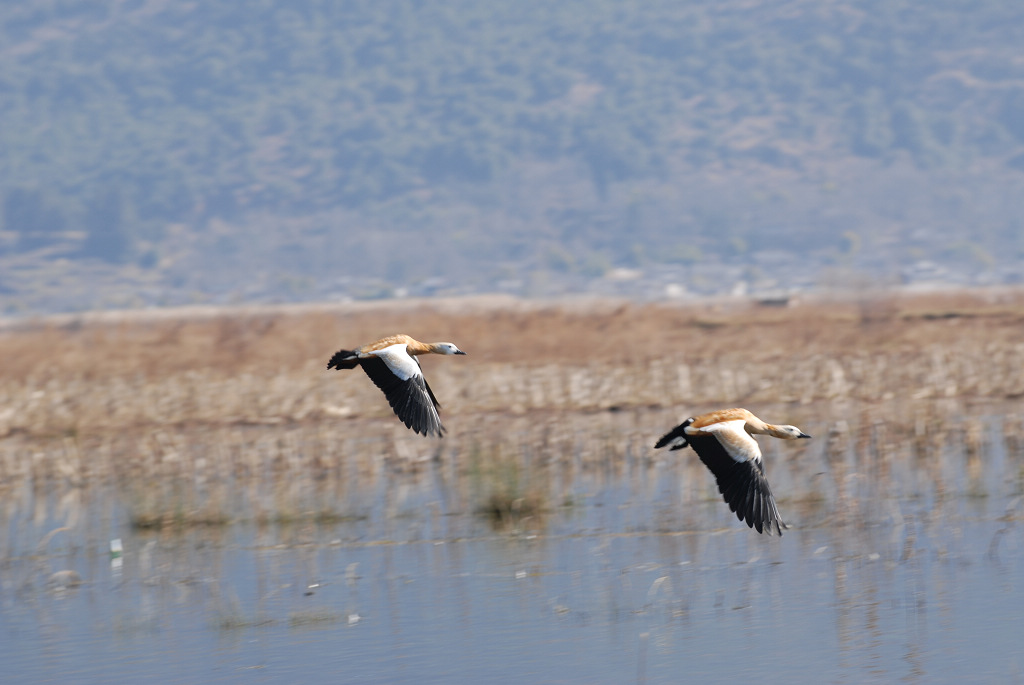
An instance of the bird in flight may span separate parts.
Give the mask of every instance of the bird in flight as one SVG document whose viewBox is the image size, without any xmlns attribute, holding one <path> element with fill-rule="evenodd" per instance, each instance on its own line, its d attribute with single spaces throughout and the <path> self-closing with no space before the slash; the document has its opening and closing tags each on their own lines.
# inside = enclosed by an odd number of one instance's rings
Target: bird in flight
<svg viewBox="0 0 1024 685">
<path fill-rule="evenodd" d="M 338 350 L 329 361 L 327 369 L 349 369 L 359 366 L 383 392 L 396 415 L 413 431 L 427 436 L 434 434 L 442 436 L 444 431 L 438 412 L 440 406 L 424 376 L 416 355 L 431 353 L 447 355 L 466 355 L 456 346 L 450 342 L 423 343 L 403 334 L 389 336 L 352 350 Z"/>
<path fill-rule="evenodd" d="M 669 446 L 671 450 L 681 449 L 689 445 L 714 475 L 719 489 L 726 502 L 739 519 L 758 532 L 782 535 L 782 529 L 788 527 L 782 520 L 767 480 L 760 449 L 753 435 L 763 434 L 785 439 L 811 438 L 795 426 L 767 424 L 746 409 L 736 408 L 716 411 L 687 419 L 657 441 L 655 448 Z"/>
</svg>

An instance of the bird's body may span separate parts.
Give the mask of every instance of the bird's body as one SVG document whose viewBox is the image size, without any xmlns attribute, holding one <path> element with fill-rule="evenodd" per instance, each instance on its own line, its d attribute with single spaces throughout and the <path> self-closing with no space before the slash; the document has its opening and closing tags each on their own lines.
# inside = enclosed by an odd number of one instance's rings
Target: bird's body
<svg viewBox="0 0 1024 685">
<path fill-rule="evenodd" d="M 787 527 L 781 518 L 766 478 L 760 449 L 753 434 L 765 434 L 784 439 L 810 438 L 795 426 L 767 424 L 745 409 L 736 408 L 716 411 L 687 419 L 657 441 L 655 448 L 668 446 L 675 451 L 689 445 L 714 475 L 720 491 L 726 502 L 739 519 L 758 531 L 782 535 L 782 528 Z"/>
<path fill-rule="evenodd" d="M 350 369 L 360 365 L 375 384 L 383 391 L 396 415 L 411 429 L 424 435 L 443 435 L 444 430 L 437 411 L 440 406 L 424 377 L 419 363 L 415 356 L 429 353 L 451 355 L 465 355 L 454 344 L 445 342 L 433 343 L 423 343 L 403 333 L 386 337 L 353 350 L 340 350 L 331 357 L 327 369 Z"/>
</svg>

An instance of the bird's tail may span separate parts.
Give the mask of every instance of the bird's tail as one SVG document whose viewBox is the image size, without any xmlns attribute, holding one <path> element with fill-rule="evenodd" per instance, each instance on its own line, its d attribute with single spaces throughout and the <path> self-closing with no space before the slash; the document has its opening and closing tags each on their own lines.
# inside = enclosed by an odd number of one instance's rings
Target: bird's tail
<svg viewBox="0 0 1024 685">
<path fill-rule="evenodd" d="M 359 363 L 359 358 L 357 354 L 354 350 L 339 350 L 330 359 L 327 366 L 328 369 L 350 369 L 356 367 Z"/>
<path fill-rule="evenodd" d="M 685 428 L 693 422 L 693 418 L 690 418 L 685 421 L 674 428 L 668 433 L 661 437 L 655 444 L 655 448 L 661 448 L 666 446 L 670 446 L 670 450 L 678 450 L 686 447 L 688 444 Z"/>
</svg>

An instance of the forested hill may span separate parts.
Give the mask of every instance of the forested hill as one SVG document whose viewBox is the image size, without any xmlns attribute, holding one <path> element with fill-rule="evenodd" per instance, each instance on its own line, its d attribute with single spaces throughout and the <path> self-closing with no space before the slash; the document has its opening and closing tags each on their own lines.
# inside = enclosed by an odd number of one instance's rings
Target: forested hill
<svg viewBox="0 0 1024 685">
<path fill-rule="evenodd" d="M 561 278 L 598 278 L 616 266 L 643 271 L 666 265 L 743 264 L 748 281 L 771 276 L 771 251 L 794 251 L 803 263 L 889 273 L 913 258 L 996 271 L 1024 251 L 1021 227 L 1024 163 L 1024 4 L 994 0 L 716 0 L 708 2 L 588 0 L 489 2 L 446 0 L 187 2 L 176 0 L 41 0 L 0 5 L 0 261 L 0 293 L 7 309 L 61 306 L 54 295 L 76 277 L 139 282 L 134 303 L 172 301 L 186 296 L 247 298 L 370 295 L 379 287 L 491 289 L 502 283 L 539 291 Z M 685 276 L 689 290 L 715 289 L 702 275 Z"/>
</svg>

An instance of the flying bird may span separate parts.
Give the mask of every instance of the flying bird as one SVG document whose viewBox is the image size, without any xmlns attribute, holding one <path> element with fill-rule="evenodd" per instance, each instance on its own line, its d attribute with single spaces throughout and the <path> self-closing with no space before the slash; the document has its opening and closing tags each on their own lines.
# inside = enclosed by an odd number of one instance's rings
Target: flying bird
<svg viewBox="0 0 1024 685">
<path fill-rule="evenodd" d="M 687 419 L 657 441 L 655 448 L 669 446 L 671 450 L 681 449 L 689 445 L 714 475 L 725 501 L 738 518 L 759 533 L 782 534 L 782 529 L 788 527 L 782 520 L 766 478 L 761 451 L 752 434 L 763 434 L 785 439 L 811 438 L 795 426 L 767 424 L 746 409 L 735 408 L 716 411 Z"/>
<path fill-rule="evenodd" d="M 386 337 L 353 350 L 339 350 L 330 358 L 327 369 L 349 369 L 360 366 L 370 378 L 384 393 L 396 415 L 411 429 L 426 436 L 433 434 L 442 436 L 444 431 L 438 412 L 440 406 L 424 376 L 416 355 L 431 353 L 447 355 L 466 355 L 457 346 L 449 342 L 423 343 L 403 334 L 399 334 Z"/>
</svg>

